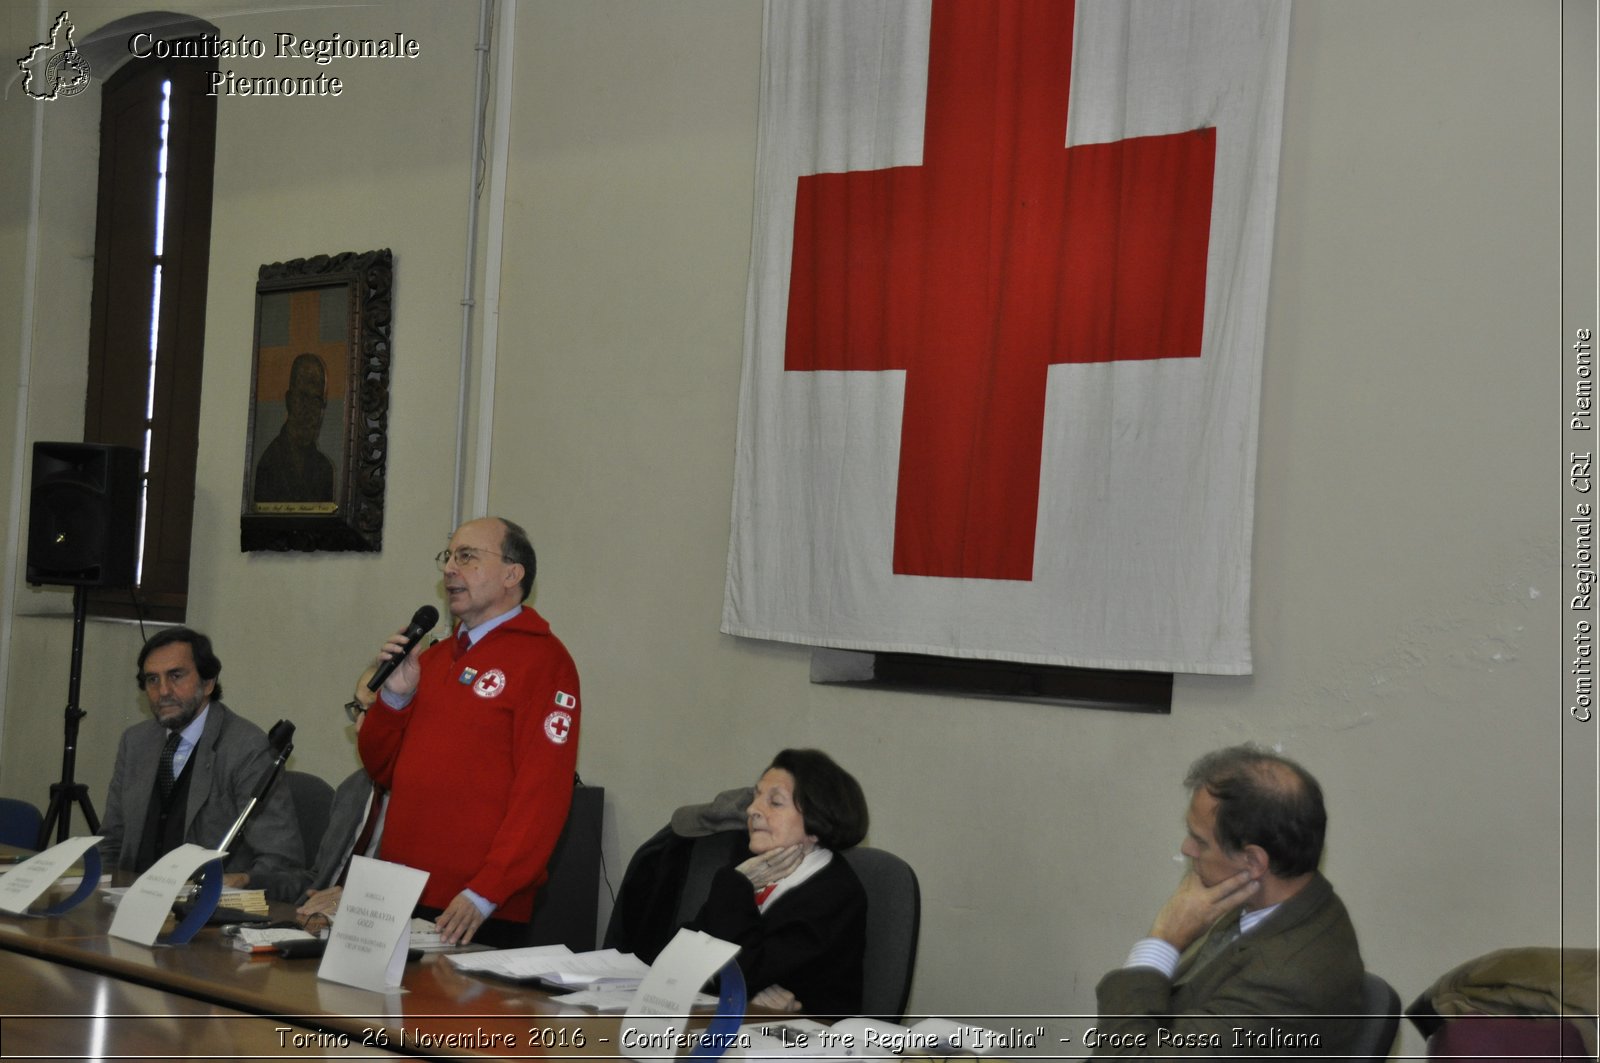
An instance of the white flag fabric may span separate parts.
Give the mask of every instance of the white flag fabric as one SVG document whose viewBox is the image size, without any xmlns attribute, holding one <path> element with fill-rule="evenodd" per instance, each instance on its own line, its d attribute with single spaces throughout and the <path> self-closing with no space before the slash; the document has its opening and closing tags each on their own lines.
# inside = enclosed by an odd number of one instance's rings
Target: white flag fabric
<svg viewBox="0 0 1600 1063">
<path fill-rule="evenodd" d="M 1249 590 L 1259 386 L 1273 230 L 1289 11 L 1284 0 L 767 0 L 755 213 L 723 632 L 802 644 L 1121 669 L 1237 674 L 1250 672 Z"/>
</svg>

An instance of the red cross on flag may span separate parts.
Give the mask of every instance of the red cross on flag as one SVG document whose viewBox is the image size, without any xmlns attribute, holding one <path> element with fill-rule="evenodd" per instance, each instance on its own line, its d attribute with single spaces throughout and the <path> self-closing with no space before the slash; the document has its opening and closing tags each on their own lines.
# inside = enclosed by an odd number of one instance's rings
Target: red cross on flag
<svg viewBox="0 0 1600 1063">
<path fill-rule="evenodd" d="M 817 645 L 1115 668 L 1238 674 L 1250 671 L 1248 604 L 1256 428 L 1287 45 L 1287 0 L 769 0 L 765 35 L 756 201 L 724 632 Z"/>
</svg>

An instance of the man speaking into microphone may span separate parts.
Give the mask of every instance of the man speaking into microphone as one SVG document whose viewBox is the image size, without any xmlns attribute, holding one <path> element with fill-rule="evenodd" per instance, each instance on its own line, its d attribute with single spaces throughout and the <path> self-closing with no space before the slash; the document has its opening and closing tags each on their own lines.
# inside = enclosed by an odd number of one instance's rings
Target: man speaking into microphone
<svg viewBox="0 0 1600 1063">
<path fill-rule="evenodd" d="M 395 634 L 382 648 L 383 659 L 396 662 L 357 738 L 363 764 L 376 785 L 390 791 L 380 858 L 430 872 L 418 913 L 434 918 L 445 943 L 480 942 L 500 947 L 520 946 L 549 857 L 565 823 L 575 776 L 580 714 L 578 675 L 570 655 L 539 613 L 524 604 L 535 579 L 536 560 L 526 532 L 519 525 L 494 517 L 463 523 L 438 557 L 450 613 L 458 620 L 451 637 L 413 654 L 407 630 Z"/>
</svg>

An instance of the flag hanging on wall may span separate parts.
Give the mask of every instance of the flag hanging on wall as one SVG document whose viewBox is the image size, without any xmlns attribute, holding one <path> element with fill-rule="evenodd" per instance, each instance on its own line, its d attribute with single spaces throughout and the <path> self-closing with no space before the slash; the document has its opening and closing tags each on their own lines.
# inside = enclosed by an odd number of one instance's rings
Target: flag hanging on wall
<svg viewBox="0 0 1600 1063">
<path fill-rule="evenodd" d="M 1289 12 L 1283 0 L 767 0 L 754 226 L 723 632 L 813 645 L 1125 669 L 1240 674 L 1251 671 L 1248 606 L 1258 401 L 1277 178 Z"/>
</svg>

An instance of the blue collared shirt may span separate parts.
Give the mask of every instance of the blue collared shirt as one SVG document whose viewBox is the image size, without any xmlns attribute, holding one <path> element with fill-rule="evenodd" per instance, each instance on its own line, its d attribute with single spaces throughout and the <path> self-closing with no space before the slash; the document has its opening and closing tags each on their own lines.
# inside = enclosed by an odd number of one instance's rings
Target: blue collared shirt
<svg viewBox="0 0 1600 1063">
<path fill-rule="evenodd" d="M 524 606 L 519 602 L 515 607 L 495 617 L 488 619 L 475 628 L 468 628 L 467 633 L 470 644 L 474 645 L 493 630 L 519 614 Z"/>
<path fill-rule="evenodd" d="M 1157 938 L 1144 938 L 1134 945 L 1124 966 L 1129 967 L 1141 966 L 1155 969 L 1170 979 L 1175 975 L 1181 953 L 1168 942 Z M 1242 912 L 1240 918 L 1240 936 L 1250 932 L 1280 906 L 1273 905 L 1264 908 Z"/>
<path fill-rule="evenodd" d="M 180 733 L 180 740 L 173 756 L 173 775 L 175 779 L 181 774 L 203 731 L 210 704 L 209 700 L 199 713 Z"/>
</svg>

